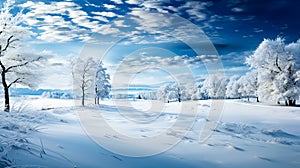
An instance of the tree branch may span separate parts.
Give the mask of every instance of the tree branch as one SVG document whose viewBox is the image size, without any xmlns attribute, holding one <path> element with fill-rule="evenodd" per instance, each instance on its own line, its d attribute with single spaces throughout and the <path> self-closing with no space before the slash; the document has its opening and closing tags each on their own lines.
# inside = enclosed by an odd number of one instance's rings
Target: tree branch
<svg viewBox="0 0 300 168">
<path fill-rule="evenodd" d="M 5 71 L 5 67 L 2 62 L 3 61 L 0 61 L 0 65 L 2 69 L 2 71 Z"/>
<path fill-rule="evenodd" d="M 272 72 L 274 72 L 278 74 L 279 72 L 271 69 L 263 65 L 259 66 L 264 69 L 266 69 Z"/>
<path fill-rule="evenodd" d="M 18 78 L 16 79 L 8 85 L 8 87 L 9 89 L 12 85 L 13 84 L 17 83 L 21 78 Z"/>
<path fill-rule="evenodd" d="M 18 41 L 20 39 L 13 39 L 13 40 L 11 39 L 15 36 L 11 35 L 7 40 L 5 48 L 0 51 L 3 52 L 7 50 L 7 49 L 10 45 L 12 43 L 15 41 Z"/>
<path fill-rule="evenodd" d="M 278 54 L 276 57 L 275 64 L 280 71 L 281 71 L 283 70 L 279 67 L 278 62 Z"/>
<path fill-rule="evenodd" d="M 278 62 L 278 56 L 277 54 L 275 61 L 275 66 L 279 69 L 277 70 L 281 71 L 283 70 L 279 67 Z M 268 68 L 262 66 L 263 68 L 268 69 L 274 72 L 278 73 L 280 73 L 274 70 L 272 70 Z M 268 56 L 271 57 L 271 55 L 270 51 L 267 51 Z"/>
<path fill-rule="evenodd" d="M 7 25 L 5 22 L 3 28 L 0 32 L 0 36 L 2 34 L 5 29 Z"/>
<path fill-rule="evenodd" d="M 27 64 L 38 61 L 42 59 L 41 55 L 40 57 L 39 57 L 36 59 L 25 62 L 21 64 L 11 66 L 6 69 L 5 72 L 7 72 L 12 69 L 18 67 L 26 66 Z"/>
</svg>

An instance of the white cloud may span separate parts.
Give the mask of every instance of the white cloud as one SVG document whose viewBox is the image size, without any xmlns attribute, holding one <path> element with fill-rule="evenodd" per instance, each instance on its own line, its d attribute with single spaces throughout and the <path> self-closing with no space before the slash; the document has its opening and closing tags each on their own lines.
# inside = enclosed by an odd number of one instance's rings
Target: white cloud
<svg viewBox="0 0 300 168">
<path fill-rule="evenodd" d="M 140 44 L 161 43 L 171 42 L 175 42 L 179 40 L 186 42 L 194 42 L 198 43 L 203 40 L 207 39 L 201 28 L 180 17 L 177 17 L 173 15 L 159 13 L 151 12 L 146 11 L 140 8 L 132 8 L 132 11 L 128 13 L 132 17 L 126 17 L 133 26 L 138 33 L 130 36 L 131 42 Z M 144 37 L 143 36 L 146 32 L 148 35 Z M 131 33 L 128 31 L 127 35 Z"/>
<path fill-rule="evenodd" d="M 192 61 L 198 63 L 198 62 L 209 63 L 213 63 L 218 61 L 219 59 L 220 58 L 216 55 L 198 55 L 200 56 L 196 56 Z"/>
<path fill-rule="evenodd" d="M 87 35 L 88 31 L 85 29 L 79 28 L 75 26 L 74 26 L 69 22 L 64 21 L 62 17 L 61 19 L 59 16 L 54 17 L 50 17 L 46 16 L 45 19 L 45 24 L 44 24 L 37 28 L 42 31 L 38 37 L 37 38 L 44 41 L 51 42 L 62 42 L 71 41 L 76 38 L 82 35 L 88 36 Z"/>
<path fill-rule="evenodd" d="M 122 0 L 111 0 L 111 2 L 113 2 L 117 4 L 123 4 Z"/>
<path fill-rule="evenodd" d="M 72 2 L 53 2 L 47 4 L 43 2 L 32 3 L 29 0 L 26 4 L 19 5 L 24 7 L 28 6 L 29 10 L 24 16 L 24 19 L 30 26 L 37 27 L 37 29 L 41 30 L 37 38 L 38 39 L 50 42 L 60 42 L 71 41 L 78 38 L 84 32 L 86 37 L 88 32 L 78 26 L 83 26 L 89 28 L 88 25 L 89 21 L 88 19 L 89 17 L 86 12 L 82 11 L 80 6 Z M 64 17 L 69 17 L 72 21 L 67 21 Z"/>
<path fill-rule="evenodd" d="M 151 13 L 138 8 L 134 8 L 129 14 L 133 16 L 131 19 L 133 20 L 141 26 L 136 28 L 139 30 L 141 30 L 148 31 L 149 33 L 158 31 L 159 30 L 154 28 L 160 28 L 167 27 L 172 23 L 171 18 L 168 18 L 163 15 L 164 14 L 156 13 Z"/>
<path fill-rule="evenodd" d="M 166 9 L 163 5 L 162 7 L 162 3 L 165 1 L 150 0 L 146 0 L 148 1 L 142 1 L 144 2 L 140 3 L 140 6 L 146 10 L 149 11 L 154 9 L 161 13 L 168 13 L 168 10 L 164 10 Z"/>
<path fill-rule="evenodd" d="M 241 8 L 237 7 L 230 9 L 234 12 L 240 12 L 245 11 Z"/>
<path fill-rule="evenodd" d="M 111 34 L 115 34 L 120 32 L 119 29 L 111 27 L 111 25 L 107 24 L 105 25 L 100 26 L 97 28 L 93 30 L 96 32 L 104 35 Z"/>
<path fill-rule="evenodd" d="M 194 80 L 192 73 L 190 71 L 189 66 L 193 64 L 199 64 L 200 58 L 198 57 L 189 57 L 185 55 L 183 56 L 166 57 L 156 56 L 145 56 L 148 55 L 146 52 L 141 52 L 136 56 L 129 56 L 125 57 L 119 65 L 114 73 L 112 73 L 113 85 L 115 87 L 121 87 L 128 86 L 128 80 L 137 75 L 141 74 L 145 74 L 145 70 L 149 72 L 141 82 L 141 84 L 149 84 L 148 76 L 150 78 L 153 74 L 157 79 L 157 80 L 161 82 L 172 81 L 176 78 L 177 80 L 182 81 L 189 81 Z M 162 70 L 168 76 L 162 76 L 156 73 L 157 74 L 149 73 L 155 69 Z"/>
<path fill-rule="evenodd" d="M 35 4 L 31 1 L 27 1 L 26 3 L 20 5 L 20 7 L 25 8 L 27 8 L 33 6 Z"/>
<path fill-rule="evenodd" d="M 142 3 L 138 0 L 127 0 L 125 2 L 128 4 L 130 4 L 137 5 Z"/>
<path fill-rule="evenodd" d="M 93 38 L 88 35 L 84 34 L 82 35 L 81 35 L 77 38 L 80 40 L 84 42 L 96 42 L 96 39 Z"/>
<path fill-rule="evenodd" d="M 139 57 L 131 56 L 126 57 L 123 61 L 123 64 L 127 65 L 129 67 L 145 67 L 149 65 L 162 66 L 162 67 L 169 66 L 174 66 L 189 65 L 193 64 L 194 65 L 206 63 L 212 63 L 218 61 L 219 59 L 217 55 L 203 55 L 192 57 L 186 56 L 188 55 L 170 57 L 152 56 L 146 56 L 147 54 L 146 52 L 142 52 Z"/>
<path fill-rule="evenodd" d="M 145 52 L 140 52 L 139 55 L 143 57 L 144 57 L 149 53 Z"/>
<path fill-rule="evenodd" d="M 206 16 L 205 11 L 208 9 L 206 8 L 212 5 L 212 2 L 203 2 L 193 1 L 189 1 L 184 4 L 184 5 L 180 7 L 180 9 L 186 11 L 189 15 L 191 19 L 196 19 L 194 20 L 202 21 L 206 19 L 207 19 L 207 14 Z"/>
<path fill-rule="evenodd" d="M 92 12 L 92 14 L 97 15 L 108 17 L 115 17 L 120 16 L 112 12 Z"/>
<path fill-rule="evenodd" d="M 116 8 L 116 6 L 114 5 L 108 4 L 104 4 L 104 7 L 109 10 Z"/>
<path fill-rule="evenodd" d="M 102 6 L 91 3 L 87 0 L 85 0 L 86 4 L 86 6 L 90 6 L 94 7 L 99 8 Z"/>
<path fill-rule="evenodd" d="M 113 22 L 115 23 L 114 24 L 118 27 L 131 27 L 129 25 L 125 25 L 124 22 L 124 20 L 117 20 Z"/>
<path fill-rule="evenodd" d="M 94 16 L 93 19 L 105 22 L 109 22 L 110 21 L 106 18 L 102 16 Z"/>
<path fill-rule="evenodd" d="M 190 15 L 192 19 L 198 20 L 202 20 L 201 21 L 206 19 L 206 14 L 198 11 L 197 9 L 194 8 L 186 10 L 186 12 Z"/>
<path fill-rule="evenodd" d="M 89 41 L 93 39 L 90 36 L 92 32 L 98 32 L 102 34 L 108 34 L 120 32 L 117 29 L 110 26 L 104 26 L 99 23 L 99 21 L 104 22 L 110 22 L 107 18 L 114 17 L 118 17 L 120 16 L 112 12 L 92 12 L 95 16 L 89 16 L 89 14 L 83 10 L 81 6 L 71 1 L 55 2 L 46 3 L 44 2 L 35 2 L 29 1 L 25 3 L 20 5 L 20 7 L 25 7 L 29 10 L 23 15 L 24 19 L 29 26 L 36 27 L 39 31 L 37 35 L 37 39 L 49 42 L 65 42 L 74 40 Z M 106 4 L 105 7 L 110 8 L 115 7 L 114 5 L 110 5 Z M 87 1 L 86 1 L 89 5 L 93 5 Z"/>
<path fill-rule="evenodd" d="M 254 36 L 251 34 L 249 35 L 243 35 L 242 38 L 252 38 Z"/>
<path fill-rule="evenodd" d="M 253 28 L 253 31 L 256 33 L 260 33 L 264 31 L 264 30 L 257 28 Z"/>
<path fill-rule="evenodd" d="M 163 1 L 151 0 L 147 1 L 135 0 L 126 0 L 125 2 L 129 4 L 136 4 L 138 8 L 130 8 L 129 17 L 126 17 L 125 20 L 116 20 L 108 26 L 103 25 L 103 22 L 107 23 L 114 18 L 120 18 L 124 19 L 124 17 L 112 11 L 99 11 L 85 12 L 81 6 L 73 1 L 51 2 L 35 2 L 29 1 L 20 6 L 28 7 L 29 11 L 25 14 L 25 19 L 28 24 L 40 30 L 38 37 L 38 39 L 55 42 L 56 41 L 61 42 L 75 40 L 84 40 L 91 39 L 90 35 L 93 33 L 108 34 L 120 33 L 120 30 L 127 31 L 120 34 L 130 38 L 134 42 L 141 44 L 151 43 L 151 39 L 146 39 L 141 36 L 137 37 L 138 34 L 148 34 L 156 36 L 151 37 L 153 42 L 170 42 L 175 41 L 177 37 L 179 40 L 186 39 L 191 39 L 193 35 L 198 34 L 192 32 L 196 30 L 188 26 L 178 25 L 176 18 L 166 14 L 169 10 L 176 11 L 186 11 L 192 19 L 203 20 L 207 17 L 205 13 L 206 8 L 212 4 L 208 2 L 199 2 L 193 1 L 183 2 L 182 6 L 178 8 L 174 8 L 173 6 L 162 6 L 161 4 L 169 1 L 167 0 Z M 108 3 L 101 5 L 102 8 L 111 9 L 116 8 L 119 6 Z M 119 4 L 123 3 L 123 0 L 113 0 L 114 4 Z M 92 6 L 95 5 L 86 0 L 86 5 Z M 85 33 L 83 34 L 70 34 L 76 32 Z M 153 9 L 157 9 L 158 13 L 152 12 Z M 68 26 L 73 31 L 66 31 Z M 123 29 L 126 27 L 131 27 L 127 29 Z M 131 32 L 139 32 L 133 34 Z M 167 32 L 173 32 L 171 34 Z"/>
<path fill-rule="evenodd" d="M 178 12 L 178 8 L 176 8 L 173 6 L 168 6 L 163 8 L 170 10 L 174 12 Z"/>
</svg>

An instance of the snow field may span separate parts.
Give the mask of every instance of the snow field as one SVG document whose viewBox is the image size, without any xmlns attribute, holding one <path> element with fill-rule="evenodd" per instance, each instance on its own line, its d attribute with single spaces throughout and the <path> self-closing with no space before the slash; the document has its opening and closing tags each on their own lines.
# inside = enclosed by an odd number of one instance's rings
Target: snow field
<svg viewBox="0 0 300 168">
<path fill-rule="evenodd" d="M 300 149 L 300 112 L 299 107 L 272 106 L 254 103 L 245 103 L 238 100 L 226 100 L 223 107 L 223 112 L 216 128 L 212 130 L 210 138 L 203 142 L 198 141 L 205 124 L 213 121 L 209 120 L 209 111 L 211 107 L 211 101 L 206 100 L 196 101 L 198 112 L 196 118 L 192 117 L 194 122 L 191 130 L 183 130 L 173 126 L 179 115 L 181 103 L 175 102 L 165 104 L 163 112 L 148 104 L 158 104 L 158 102 L 138 101 L 131 102 L 127 101 L 122 102 L 102 101 L 100 106 L 89 105 L 84 108 L 86 115 L 94 116 L 95 121 L 100 114 L 104 118 L 103 122 L 108 123 L 116 132 L 106 132 L 100 128 L 96 127 L 95 133 L 104 132 L 103 136 L 98 138 L 103 142 L 125 150 L 136 151 L 145 151 L 160 147 L 164 141 L 157 141 L 151 145 L 140 143 L 133 144 L 128 142 L 129 146 L 124 145 L 124 140 L 122 136 L 136 139 L 136 142 L 159 136 L 167 131 L 167 137 L 173 137 L 180 140 L 178 144 L 171 144 L 171 149 L 159 154 L 148 157 L 126 157 L 112 152 L 97 143 L 87 135 L 76 111 L 83 107 L 74 107 L 74 100 L 43 99 L 28 97 L 26 98 L 14 98 L 14 108 L 23 110 L 14 110 L 10 113 L 1 113 L 0 116 L 2 121 L 0 129 L 1 145 L 1 167 L 9 166 L 22 167 L 139 167 L 249 167 L 299 167 Z M 188 116 L 193 114 L 186 108 L 184 114 Z M 25 106 L 20 99 L 30 103 Z M 189 117 L 184 121 L 191 121 Z M 157 147 L 153 146 L 156 142 Z"/>
</svg>

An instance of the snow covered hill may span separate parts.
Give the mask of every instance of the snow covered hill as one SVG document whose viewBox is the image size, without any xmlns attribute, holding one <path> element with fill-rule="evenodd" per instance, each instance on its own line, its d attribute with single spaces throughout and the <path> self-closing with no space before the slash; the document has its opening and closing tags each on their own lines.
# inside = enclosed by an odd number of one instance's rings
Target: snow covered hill
<svg viewBox="0 0 300 168">
<path fill-rule="evenodd" d="M 1 122 L 0 127 L 0 167 L 206 167 L 266 167 L 279 168 L 284 167 L 291 168 L 300 167 L 300 112 L 299 107 L 274 106 L 252 103 L 246 103 L 239 100 L 225 100 L 221 119 L 217 122 L 217 127 L 212 130 L 212 135 L 204 142 L 199 142 L 199 136 L 206 123 L 211 122 L 209 118 L 209 111 L 213 108 L 210 100 L 197 100 L 198 114 L 194 120 L 193 128 L 183 134 L 179 130 L 174 128 L 174 124 L 178 119 L 180 111 L 187 115 L 191 114 L 188 107 L 178 111 L 183 104 L 176 102 L 163 104 L 165 113 L 151 107 L 157 106 L 159 102 L 142 100 L 119 103 L 111 101 L 105 101 L 99 106 L 89 105 L 85 107 L 75 107 L 76 102 L 72 100 L 64 100 L 33 97 L 17 97 L 12 100 L 14 105 L 11 113 L 0 113 Z M 116 134 L 102 130 L 105 134 L 99 138 L 103 144 L 107 144 L 133 151 L 144 151 L 151 150 L 164 143 L 157 140 L 157 146 L 136 144 L 126 146 L 113 142 L 124 142 L 122 134 L 132 138 L 148 139 L 152 137 L 158 137 L 171 127 L 167 135 L 181 140 L 177 145 L 171 144 L 172 148 L 156 155 L 145 157 L 130 157 L 117 154 L 107 150 L 107 146 L 101 146 L 86 134 L 87 128 L 82 125 L 80 116 L 84 110 L 86 116 L 94 117 L 95 121 L 101 115 L 110 126 L 116 130 Z"/>
</svg>

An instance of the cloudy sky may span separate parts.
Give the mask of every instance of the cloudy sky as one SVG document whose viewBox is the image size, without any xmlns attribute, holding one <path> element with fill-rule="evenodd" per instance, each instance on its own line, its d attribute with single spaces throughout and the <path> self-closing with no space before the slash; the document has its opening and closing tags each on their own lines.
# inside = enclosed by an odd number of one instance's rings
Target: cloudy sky
<svg viewBox="0 0 300 168">
<path fill-rule="evenodd" d="M 224 67 L 224 72 L 228 75 L 245 73 L 249 68 L 244 65 L 245 57 L 250 55 L 264 38 L 269 38 L 273 39 L 279 36 L 285 37 L 287 42 L 292 42 L 300 38 L 300 23 L 298 19 L 300 15 L 299 9 L 300 2 L 292 0 L 263 0 L 226 0 L 204 1 L 166 0 L 52 0 L 34 0 L 30 1 L 20 0 L 14 3 L 16 10 L 23 9 L 25 25 L 30 27 L 34 34 L 32 38 L 26 43 L 31 52 L 51 54 L 50 63 L 44 81 L 40 84 L 40 88 L 51 88 L 72 89 L 72 83 L 69 62 L 74 58 L 80 57 L 85 58 L 92 56 L 99 60 L 103 60 L 104 64 L 108 69 L 114 83 L 122 85 L 126 84 L 133 85 L 154 84 L 160 82 L 181 80 L 180 82 L 191 79 L 197 80 L 203 77 L 209 72 L 217 71 Z"/>
</svg>

